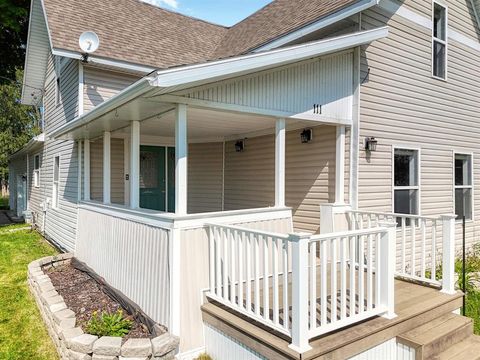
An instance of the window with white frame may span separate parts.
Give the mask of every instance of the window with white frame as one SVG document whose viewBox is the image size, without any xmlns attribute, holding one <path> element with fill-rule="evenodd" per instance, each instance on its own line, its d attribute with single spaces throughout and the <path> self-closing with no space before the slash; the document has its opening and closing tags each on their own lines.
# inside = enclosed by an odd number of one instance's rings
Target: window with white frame
<svg viewBox="0 0 480 360">
<path fill-rule="evenodd" d="M 34 180 L 34 185 L 35 187 L 39 187 L 40 185 L 40 155 L 38 154 L 34 156 L 34 174 L 33 178 Z"/>
<path fill-rule="evenodd" d="M 59 203 L 59 186 L 60 166 L 60 158 L 61 157 L 57 156 L 54 159 L 54 170 L 53 177 L 52 198 L 52 206 L 53 208 L 57 208 Z"/>
<path fill-rule="evenodd" d="M 447 65 L 447 8 L 434 1 L 433 3 L 433 18 L 432 41 L 432 72 L 433 76 L 442 79 L 446 79 Z"/>
<path fill-rule="evenodd" d="M 395 148 L 394 151 L 394 175 L 393 190 L 394 194 L 393 198 L 394 204 L 394 212 L 401 214 L 418 214 L 419 210 L 419 157 L 418 150 Z"/>
<path fill-rule="evenodd" d="M 61 95 L 62 85 L 62 75 L 61 77 L 62 69 L 62 58 L 57 56 L 55 59 L 55 70 L 54 68 L 55 76 L 55 103 L 57 107 L 60 104 L 62 99 Z"/>
<path fill-rule="evenodd" d="M 462 219 L 464 215 L 467 221 L 472 219 L 472 207 L 473 178 L 472 169 L 472 155 L 466 154 L 460 154 L 456 153 L 454 161 L 454 177 L 455 199 L 455 214 L 457 215 L 457 219 Z"/>
</svg>

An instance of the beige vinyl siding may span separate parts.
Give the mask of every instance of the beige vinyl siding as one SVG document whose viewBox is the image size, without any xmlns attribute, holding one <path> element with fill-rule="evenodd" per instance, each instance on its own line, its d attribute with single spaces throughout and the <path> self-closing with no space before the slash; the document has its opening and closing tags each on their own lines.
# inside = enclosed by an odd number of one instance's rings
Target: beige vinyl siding
<svg viewBox="0 0 480 360">
<path fill-rule="evenodd" d="M 124 179 L 125 175 L 124 168 L 124 139 L 112 138 L 111 141 L 111 202 L 117 204 L 124 204 L 125 196 L 125 183 Z M 90 143 L 90 172 L 91 176 L 90 185 L 90 196 L 92 200 L 103 201 L 103 139 L 98 139 Z"/>
<path fill-rule="evenodd" d="M 363 12 L 363 27 L 367 29 L 388 24 L 390 32 L 388 38 L 380 40 L 362 48 L 362 79 L 366 77 L 368 67 L 371 71 L 361 88 L 361 110 L 360 141 L 369 136 L 374 136 L 379 140 L 378 151 L 368 155 L 361 149 L 359 163 L 359 208 L 367 210 L 392 211 L 392 146 L 420 148 L 420 169 L 420 214 L 425 215 L 437 215 L 454 212 L 453 173 L 453 151 L 473 152 L 474 167 L 475 221 L 480 220 L 480 197 L 476 189 L 480 167 L 480 154 L 478 147 L 480 140 L 480 127 L 478 121 L 480 110 L 477 93 L 480 65 L 475 59 L 479 56 L 478 52 L 449 39 L 448 82 L 431 79 L 431 31 L 396 15 L 392 16 L 383 10 L 377 8 Z M 468 242 L 478 241 L 478 232 L 470 221 L 467 226 Z M 454 5 L 449 11 L 450 25 L 454 26 L 451 16 Z M 461 238 L 457 235 L 457 245 Z"/>
<path fill-rule="evenodd" d="M 59 199 L 59 204 L 58 208 L 49 207 L 46 214 L 45 225 L 45 235 L 61 247 L 73 251 L 76 236 L 77 216 L 78 166 L 77 161 L 78 157 L 76 144 L 72 141 L 56 140 L 50 139 L 48 135 L 57 128 L 74 119 L 78 113 L 78 64 L 77 60 L 66 59 L 63 63 L 61 75 L 61 102 L 56 106 L 55 101 L 54 56 L 50 55 L 48 63 L 47 76 L 44 99 L 45 111 L 45 127 L 46 137 L 42 161 L 42 189 L 47 199 L 52 199 L 53 167 L 53 160 L 55 156 L 60 156 Z"/>
<path fill-rule="evenodd" d="M 189 144 L 188 174 L 188 213 L 194 213 L 220 211 L 222 210 L 222 190 L 223 154 L 223 143 L 204 143 L 200 144 Z"/>
<path fill-rule="evenodd" d="M 84 80 L 84 111 L 86 112 L 115 95 L 139 79 L 139 77 L 124 73 L 113 72 L 103 69 L 98 69 L 86 66 L 83 68 Z"/>
</svg>

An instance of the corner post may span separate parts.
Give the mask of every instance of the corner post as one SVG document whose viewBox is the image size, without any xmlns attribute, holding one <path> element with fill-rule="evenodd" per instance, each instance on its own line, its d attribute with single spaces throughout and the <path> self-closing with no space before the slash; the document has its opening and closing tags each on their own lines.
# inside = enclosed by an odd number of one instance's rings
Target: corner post
<svg viewBox="0 0 480 360">
<path fill-rule="evenodd" d="M 77 158 L 78 166 L 78 172 L 77 187 L 78 185 L 77 192 L 77 200 L 80 202 L 82 198 L 82 140 L 78 140 L 77 144 L 78 146 L 78 151 L 77 149 L 78 154 Z"/>
<path fill-rule="evenodd" d="M 309 332 L 308 307 L 309 303 L 308 268 L 308 247 L 310 238 L 310 234 L 291 234 L 289 241 L 291 242 L 292 250 L 292 316 L 291 331 L 292 343 L 288 346 L 299 353 L 303 353 L 311 349 L 309 342 Z"/>
<path fill-rule="evenodd" d="M 129 187 L 130 185 L 129 193 L 130 199 L 129 197 L 130 208 L 135 209 L 139 208 L 140 204 L 140 186 L 139 182 L 140 170 L 140 121 L 132 121 L 131 125 L 130 142 L 130 166 Z"/>
<path fill-rule="evenodd" d="M 105 130 L 103 138 L 103 204 L 111 204 L 111 133 Z"/>
<path fill-rule="evenodd" d="M 345 188 L 345 133 L 346 129 L 345 126 L 337 126 L 336 131 L 336 156 L 335 179 L 335 204 L 343 204 L 345 200 L 344 198 Z"/>
<path fill-rule="evenodd" d="M 84 143 L 84 180 L 83 184 L 84 188 L 84 200 L 89 202 L 90 198 L 90 140 L 85 138 Z"/>
<path fill-rule="evenodd" d="M 275 151 L 275 207 L 285 207 L 285 119 L 276 119 L 276 128 Z"/>
<path fill-rule="evenodd" d="M 396 317 L 395 310 L 395 276 L 396 254 L 395 255 L 396 247 L 396 222 L 379 222 L 379 226 L 387 229 L 387 232 L 382 233 L 378 249 L 380 256 L 379 255 L 380 262 L 378 266 L 378 270 L 376 276 L 380 276 L 380 301 L 381 305 L 386 306 L 387 310 L 383 317 L 388 319 L 392 319 Z"/>
<path fill-rule="evenodd" d="M 175 123 L 175 154 L 176 158 L 175 177 L 175 210 L 176 214 L 181 215 L 187 214 L 187 196 L 188 154 L 187 127 L 187 106 L 184 104 L 177 104 Z"/>
<path fill-rule="evenodd" d="M 456 215 L 441 215 L 442 225 L 442 238 L 443 243 L 442 266 L 442 292 L 448 294 L 455 294 L 455 223 Z"/>
</svg>

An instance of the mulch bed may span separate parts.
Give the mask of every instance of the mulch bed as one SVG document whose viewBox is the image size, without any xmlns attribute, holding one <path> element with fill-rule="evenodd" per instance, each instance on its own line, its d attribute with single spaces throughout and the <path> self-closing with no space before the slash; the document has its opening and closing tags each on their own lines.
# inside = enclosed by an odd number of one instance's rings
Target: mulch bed
<svg viewBox="0 0 480 360">
<path fill-rule="evenodd" d="M 123 310 L 124 316 L 132 321 L 132 328 L 128 334 L 123 337 L 123 342 L 130 338 L 145 338 L 152 337 L 146 326 L 138 322 L 131 316 L 115 301 L 102 291 L 96 281 L 87 274 L 79 270 L 68 264 L 48 269 L 47 272 L 55 288 L 63 298 L 68 308 L 75 312 L 77 321 L 77 326 L 79 326 L 86 332 L 86 324 L 91 319 L 93 312 L 97 311 L 98 315 L 103 312 L 114 313 L 119 309 Z"/>
</svg>

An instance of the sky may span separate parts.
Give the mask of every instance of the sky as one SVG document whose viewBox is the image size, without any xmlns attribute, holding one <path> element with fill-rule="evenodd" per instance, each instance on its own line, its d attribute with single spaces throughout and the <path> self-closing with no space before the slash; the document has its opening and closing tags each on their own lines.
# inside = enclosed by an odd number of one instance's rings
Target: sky
<svg viewBox="0 0 480 360">
<path fill-rule="evenodd" d="M 141 1 L 167 9 L 176 11 L 180 13 L 212 22 L 218 24 L 229 26 L 233 25 L 264 6 L 272 0 L 143 0 Z"/>
</svg>

